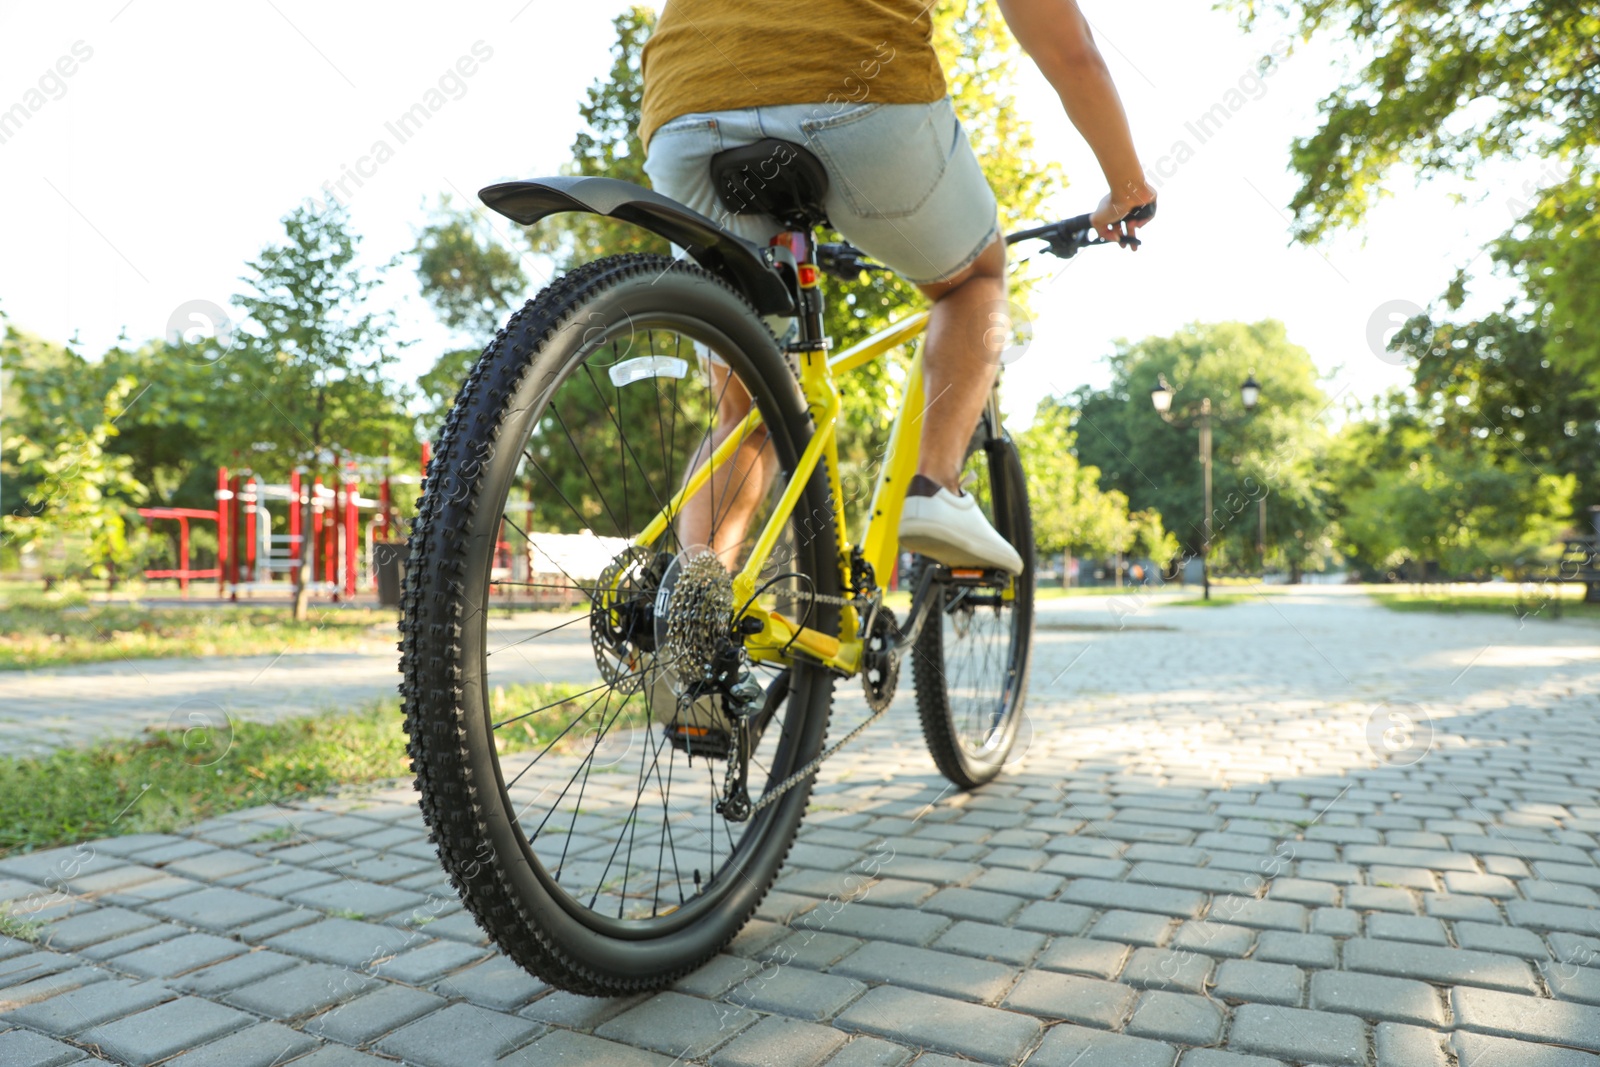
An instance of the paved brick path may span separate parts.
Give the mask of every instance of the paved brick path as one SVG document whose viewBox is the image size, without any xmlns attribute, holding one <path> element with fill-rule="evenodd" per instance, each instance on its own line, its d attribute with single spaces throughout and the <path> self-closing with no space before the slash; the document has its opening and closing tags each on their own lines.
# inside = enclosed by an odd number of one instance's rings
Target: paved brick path
<svg viewBox="0 0 1600 1067">
<path fill-rule="evenodd" d="M 136 735 L 149 727 L 190 726 L 193 716 L 265 720 L 336 708 L 351 709 L 397 692 L 395 643 L 376 641 L 356 650 L 197 659 L 123 660 L 87 666 L 0 672 L 0 751 L 37 755 L 62 746 Z M 495 620 L 492 632 L 503 653 L 495 671 L 507 682 L 578 681 L 594 677 L 593 657 L 580 629 L 541 638 L 538 667 L 521 655 L 516 642 L 548 624 L 552 616 L 542 613 L 522 616 L 520 621 Z"/>
<path fill-rule="evenodd" d="M 972 795 L 951 795 L 923 753 L 908 695 L 890 715 L 894 722 L 828 766 L 790 866 L 750 927 L 713 963 L 655 997 L 596 1001 L 549 990 L 493 954 L 442 881 L 405 788 L 244 812 L 171 836 L 126 837 L 0 861 L 0 899 L 45 924 L 39 945 L 0 938 L 0 1065 L 52 1065 L 94 1054 L 118 1063 L 357 1065 L 399 1060 L 434 1067 L 498 1064 L 739 1065 L 1026 1063 L 1035 1067 L 1261 1067 L 1274 1063 L 1484 1067 L 1600 1064 L 1600 789 L 1600 629 L 1583 624 L 1388 613 L 1342 591 L 1304 590 L 1272 601 L 1205 611 L 1120 601 L 1121 630 L 1103 600 L 1054 603 L 1041 616 L 1028 748 L 1006 778 Z"/>
</svg>

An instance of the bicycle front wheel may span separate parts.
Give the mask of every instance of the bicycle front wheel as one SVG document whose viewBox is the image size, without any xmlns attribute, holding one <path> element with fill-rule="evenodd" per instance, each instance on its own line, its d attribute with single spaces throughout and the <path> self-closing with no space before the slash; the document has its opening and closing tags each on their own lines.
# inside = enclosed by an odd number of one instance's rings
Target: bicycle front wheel
<svg viewBox="0 0 1600 1067">
<path fill-rule="evenodd" d="M 711 641 L 730 630 L 729 584 L 795 467 L 810 430 L 796 383 L 774 340 L 742 296 L 699 267 L 654 256 L 621 256 L 586 265 L 549 287 L 513 317 L 480 359 L 453 406 L 430 468 L 412 541 L 403 612 L 403 690 L 410 751 L 424 813 L 440 856 L 467 908 L 503 951 L 543 980 L 575 992 L 611 995 L 657 988 L 713 956 L 754 912 L 787 854 L 810 794 L 807 779 L 740 821 L 724 816 L 732 748 L 720 703 L 691 686 L 707 667 L 686 662 L 695 632 Z M 718 440 L 717 410 L 738 385 L 759 413 L 774 485 L 748 518 L 745 538 L 709 556 L 685 544 L 670 502 Z M 831 703 L 831 677 L 817 665 L 752 670 L 761 692 L 748 768 L 749 795 L 756 804 L 821 752 Z M 824 471 L 816 471 L 761 574 L 763 602 L 837 633 L 837 611 L 809 594 L 839 595 L 836 538 Z M 724 503 L 739 487 L 723 482 Z"/>
<path fill-rule="evenodd" d="M 975 497 L 984 515 L 1022 557 L 1025 569 L 1003 591 L 984 587 L 944 586 L 933 589 L 934 601 L 912 651 L 914 688 L 925 739 L 938 769 L 956 786 L 968 790 L 996 778 L 1013 749 L 1022 719 L 1032 647 L 1035 569 L 1033 532 L 1026 480 L 1015 444 L 986 412 L 972 439 L 962 477 L 964 490 Z M 919 555 L 914 572 L 934 564 Z"/>
</svg>

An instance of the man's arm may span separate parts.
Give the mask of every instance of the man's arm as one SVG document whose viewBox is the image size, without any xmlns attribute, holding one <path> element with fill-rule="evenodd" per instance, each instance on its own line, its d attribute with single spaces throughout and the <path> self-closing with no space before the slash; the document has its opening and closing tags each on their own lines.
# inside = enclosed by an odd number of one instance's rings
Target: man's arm
<svg viewBox="0 0 1600 1067">
<path fill-rule="evenodd" d="M 1130 222 L 1119 228 L 1116 223 L 1132 209 L 1155 199 L 1155 191 L 1147 185 L 1132 139 L 1123 105 L 1087 22 L 1075 0 L 997 0 L 1014 36 L 1057 92 L 1071 121 L 1093 150 L 1111 190 L 1091 217 L 1102 237 L 1109 240 L 1123 233 L 1130 234 L 1143 223 Z"/>
</svg>

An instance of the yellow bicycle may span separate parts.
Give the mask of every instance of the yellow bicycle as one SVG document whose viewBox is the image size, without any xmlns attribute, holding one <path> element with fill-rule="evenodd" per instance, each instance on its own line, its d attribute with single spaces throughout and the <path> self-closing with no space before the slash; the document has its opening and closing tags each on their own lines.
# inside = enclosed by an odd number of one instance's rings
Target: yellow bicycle
<svg viewBox="0 0 1600 1067">
<path fill-rule="evenodd" d="M 832 355 L 822 327 L 821 271 L 852 279 L 871 266 L 849 245 L 814 245 L 821 169 L 766 161 L 804 162 L 804 147 L 775 141 L 742 149 L 712 165 L 731 208 L 775 216 L 793 231 L 762 249 L 667 198 L 627 183 L 601 178 L 556 178 L 491 186 L 480 194 L 486 205 L 524 225 L 563 210 L 609 215 L 656 231 L 687 252 L 684 259 L 632 254 L 596 260 L 558 279 L 509 319 L 464 383 L 435 448 L 411 541 L 402 619 L 403 702 L 421 803 L 443 863 L 471 913 L 507 955 L 548 982 L 584 994 L 619 994 L 659 987 L 710 958 L 740 930 L 770 888 L 797 833 L 818 766 L 890 707 L 903 655 L 911 656 L 919 716 L 934 762 L 955 785 L 971 789 L 1000 772 L 1018 731 L 1031 653 L 1034 564 L 1027 484 L 993 396 L 970 443 L 963 484 L 1026 562 L 1023 574 L 945 567 L 919 557 L 908 572 L 912 600 L 902 621 L 884 604 L 884 587 L 899 558 L 897 531 L 906 487 L 916 469 L 923 401 L 921 353 L 914 355 L 857 542 L 838 464 L 839 379 L 919 337 L 929 315 L 916 311 L 852 348 Z M 695 500 L 715 522 L 739 523 L 730 548 L 682 544 L 680 514 Z M 1097 241 L 1085 216 L 1018 233 L 1065 257 Z M 850 732 L 827 744 L 836 680 L 860 677 L 866 705 Z M 726 518 L 718 507 L 765 463 L 778 473 L 754 514 Z M 717 415 L 735 386 L 750 398 L 749 415 L 731 424 Z M 798 339 L 781 346 L 762 316 L 798 318 Z"/>
</svg>

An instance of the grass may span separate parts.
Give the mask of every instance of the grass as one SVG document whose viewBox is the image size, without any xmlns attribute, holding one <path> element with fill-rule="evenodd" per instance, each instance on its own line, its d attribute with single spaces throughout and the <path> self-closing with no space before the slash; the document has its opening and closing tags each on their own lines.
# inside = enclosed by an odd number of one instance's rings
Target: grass
<svg viewBox="0 0 1600 1067">
<path fill-rule="evenodd" d="M 228 733 L 198 739 L 194 731 L 158 730 L 137 741 L 110 742 L 83 749 L 66 749 L 38 758 L 0 757 L 0 856 L 120 834 L 171 831 L 191 823 L 239 809 L 315 795 L 336 786 L 411 777 L 398 702 L 392 699 L 346 714 L 307 716 L 266 723 L 236 722 Z M 497 747 L 508 753 L 549 744 L 601 694 L 584 695 L 589 686 L 539 684 L 495 690 L 495 718 L 550 707 L 496 733 Z M 637 696 L 612 709 L 620 729 L 645 722 L 644 701 Z M 582 722 L 558 741 L 557 751 L 572 750 L 593 740 Z M 257 840 L 273 840 L 271 830 Z"/>
<path fill-rule="evenodd" d="M 394 610 L 314 607 L 308 622 L 294 622 L 287 606 L 147 607 L 134 602 L 91 602 L 83 593 L 20 593 L 11 589 L 0 604 L 0 671 L 133 659 L 256 654 L 337 649 L 396 639 L 396 616 Z"/>
<path fill-rule="evenodd" d="M 1215 607 L 1228 606 L 1257 599 L 1254 594 L 1220 594 L 1214 593 L 1210 598 L 1196 597 L 1167 601 L 1165 606 L 1180 607 Z"/>
<path fill-rule="evenodd" d="M 44 924 L 38 921 L 23 919 L 12 914 L 9 903 L 0 905 L 0 935 L 27 942 L 34 942 L 38 940 L 39 934 Z"/>
<path fill-rule="evenodd" d="M 1387 609 L 1403 612 L 1474 613 L 1501 614 L 1519 618 L 1539 618 L 1552 619 L 1570 617 L 1600 620 L 1600 605 L 1582 602 L 1583 585 L 1574 584 L 1570 586 L 1527 586 L 1520 594 L 1515 591 L 1500 591 L 1504 586 L 1483 592 L 1454 589 L 1448 592 L 1422 593 L 1372 591 L 1370 595 Z"/>
</svg>

